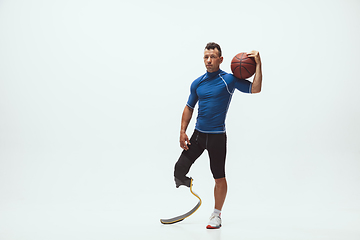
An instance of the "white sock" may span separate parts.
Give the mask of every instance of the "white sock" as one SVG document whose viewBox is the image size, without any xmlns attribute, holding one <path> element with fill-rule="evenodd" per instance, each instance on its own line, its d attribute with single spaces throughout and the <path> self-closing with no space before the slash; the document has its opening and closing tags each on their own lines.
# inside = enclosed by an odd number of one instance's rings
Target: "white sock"
<svg viewBox="0 0 360 240">
<path fill-rule="evenodd" d="M 221 210 L 215 209 L 214 210 L 213 214 L 220 217 L 221 215 Z"/>
</svg>

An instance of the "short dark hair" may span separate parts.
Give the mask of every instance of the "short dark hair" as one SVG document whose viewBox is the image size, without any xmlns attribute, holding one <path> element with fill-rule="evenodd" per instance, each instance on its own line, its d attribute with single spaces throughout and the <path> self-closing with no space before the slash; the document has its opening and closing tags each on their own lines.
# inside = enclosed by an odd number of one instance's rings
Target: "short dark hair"
<svg viewBox="0 0 360 240">
<path fill-rule="evenodd" d="M 218 44 L 214 42 L 210 42 L 206 45 L 205 49 L 209 50 L 214 49 L 216 48 L 219 52 L 219 57 L 223 56 L 222 55 L 222 52 L 220 47 L 219 44 Z"/>
</svg>

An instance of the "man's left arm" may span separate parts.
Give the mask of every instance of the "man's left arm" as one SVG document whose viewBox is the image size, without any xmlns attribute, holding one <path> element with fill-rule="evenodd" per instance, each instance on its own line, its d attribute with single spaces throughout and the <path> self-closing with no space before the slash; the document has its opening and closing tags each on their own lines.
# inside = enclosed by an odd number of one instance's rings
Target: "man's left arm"
<svg viewBox="0 0 360 240">
<path fill-rule="evenodd" d="M 255 59 L 256 65 L 256 69 L 254 78 L 252 84 L 251 93 L 257 93 L 261 92 L 262 80 L 262 76 L 261 61 L 260 56 L 258 51 L 252 50 L 254 51 L 252 51 L 248 53 L 248 57 L 252 57 Z"/>
</svg>

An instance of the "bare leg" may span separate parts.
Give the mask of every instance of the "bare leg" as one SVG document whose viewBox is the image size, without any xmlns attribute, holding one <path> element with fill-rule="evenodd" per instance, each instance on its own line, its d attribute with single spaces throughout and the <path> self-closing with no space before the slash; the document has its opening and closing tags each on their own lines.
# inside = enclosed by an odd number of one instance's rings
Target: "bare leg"
<svg viewBox="0 0 360 240">
<path fill-rule="evenodd" d="M 224 178 L 216 179 L 215 180 L 214 196 L 215 200 L 215 209 L 222 210 L 223 205 L 226 197 L 227 191 L 227 184 L 225 176 Z"/>
</svg>

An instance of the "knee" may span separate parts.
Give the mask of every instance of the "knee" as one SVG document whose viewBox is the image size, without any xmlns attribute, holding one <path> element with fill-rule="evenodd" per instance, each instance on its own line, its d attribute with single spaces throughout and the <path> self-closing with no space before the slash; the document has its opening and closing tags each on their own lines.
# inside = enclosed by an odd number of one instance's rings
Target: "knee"
<svg viewBox="0 0 360 240">
<path fill-rule="evenodd" d="M 227 182 L 225 177 L 223 178 L 215 179 L 215 185 L 218 187 L 225 187 L 227 186 Z"/>
<path fill-rule="evenodd" d="M 174 169 L 174 176 L 180 179 L 184 178 L 187 173 L 188 173 L 190 168 L 192 164 L 192 163 L 186 156 L 182 155 L 181 155 L 179 159 L 176 163 Z"/>
</svg>

